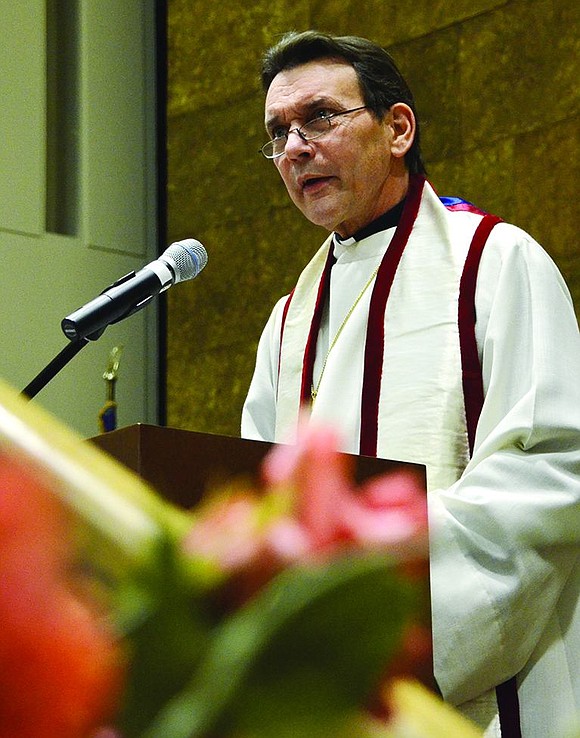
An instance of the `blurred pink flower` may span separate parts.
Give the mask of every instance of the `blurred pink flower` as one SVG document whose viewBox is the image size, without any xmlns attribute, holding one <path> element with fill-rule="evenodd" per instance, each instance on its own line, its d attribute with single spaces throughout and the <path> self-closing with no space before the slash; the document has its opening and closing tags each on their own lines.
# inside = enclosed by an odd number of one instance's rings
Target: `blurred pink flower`
<svg viewBox="0 0 580 738">
<path fill-rule="evenodd" d="M 289 486 L 295 491 L 296 499 L 295 517 L 310 541 L 312 551 L 323 551 L 341 544 L 350 544 L 360 547 L 379 546 L 393 549 L 399 546 L 416 547 L 422 553 L 426 552 L 427 530 L 427 509 L 425 493 L 415 476 L 404 470 L 398 470 L 370 480 L 358 488 L 353 483 L 353 471 L 354 457 L 336 453 L 340 440 L 332 429 L 307 424 L 302 421 L 296 445 L 277 445 L 265 460 L 263 471 L 266 483 L 273 486 Z"/>
<path fill-rule="evenodd" d="M 340 440 L 332 429 L 302 422 L 296 445 L 275 445 L 261 467 L 266 490 L 258 492 L 252 490 L 238 491 L 209 503 L 202 511 L 187 537 L 184 548 L 191 554 L 201 556 L 217 564 L 223 571 L 260 570 L 262 581 L 289 564 L 329 555 L 344 547 L 358 549 L 379 548 L 398 553 L 425 555 L 427 550 L 427 513 L 425 493 L 415 477 L 400 470 L 372 480 L 357 488 L 352 477 L 354 457 L 336 452 Z"/>
<path fill-rule="evenodd" d="M 244 567 L 247 563 L 255 559 L 259 552 L 258 521 L 257 500 L 250 491 L 221 497 L 211 501 L 203 508 L 186 539 L 184 545 L 186 551 L 216 562 L 225 570 L 233 570 Z"/>
</svg>

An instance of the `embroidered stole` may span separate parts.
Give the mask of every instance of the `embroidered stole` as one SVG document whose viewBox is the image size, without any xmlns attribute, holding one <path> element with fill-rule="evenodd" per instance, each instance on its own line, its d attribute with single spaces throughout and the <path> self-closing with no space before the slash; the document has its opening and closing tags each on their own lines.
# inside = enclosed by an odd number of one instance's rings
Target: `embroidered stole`
<svg viewBox="0 0 580 738">
<path fill-rule="evenodd" d="M 448 486 L 458 479 L 468 460 L 470 451 L 463 394 L 462 353 L 458 323 L 460 285 L 465 261 L 476 230 L 484 220 L 482 213 L 462 203 L 443 204 L 423 177 L 413 177 L 402 217 L 383 259 L 371 293 L 354 310 L 351 324 L 332 351 L 311 417 L 335 420 L 340 411 L 341 397 L 349 406 L 349 417 L 342 419 L 347 435 L 344 451 L 427 464 L 429 488 Z M 281 344 L 277 409 L 276 441 L 291 441 L 302 403 L 309 402 L 316 343 L 329 283 L 332 244 L 330 237 L 303 271 L 287 305 Z M 383 233 L 369 238 L 382 238 Z"/>
</svg>

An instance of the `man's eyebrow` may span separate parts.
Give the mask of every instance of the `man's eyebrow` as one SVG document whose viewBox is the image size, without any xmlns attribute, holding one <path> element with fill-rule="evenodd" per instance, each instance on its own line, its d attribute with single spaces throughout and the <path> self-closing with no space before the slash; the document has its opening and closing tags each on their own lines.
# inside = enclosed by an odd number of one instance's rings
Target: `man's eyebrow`
<svg viewBox="0 0 580 738">
<path fill-rule="evenodd" d="M 309 116 L 318 109 L 328 106 L 339 109 L 344 106 L 335 99 L 327 96 L 322 96 L 310 100 L 306 103 L 299 106 L 301 117 L 305 119 L 305 121 L 309 120 Z M 266 119 L 265 126 L 267 131 L 271 131 L 273 127 L 274 127 L 282 122 L 282 118 L 280 114 L 276 114 Z"/>
<path fill-rule="evenodd" d="M 279 124 L 281 119 L 279 115 L 274 115 L 265 120 L 265 125 L 266 131 L 269 132 L 276 126 Z"/>
<path fill-rule="evenodd" d="M 309 114 L 310 114 L 321 108 L 326 107 L 330 107 L 338 109 L 342 107 L 341 103 L 335 99 L 327 96 L 312 99 L 305 107 L 304 110 Z"/>
</svg>

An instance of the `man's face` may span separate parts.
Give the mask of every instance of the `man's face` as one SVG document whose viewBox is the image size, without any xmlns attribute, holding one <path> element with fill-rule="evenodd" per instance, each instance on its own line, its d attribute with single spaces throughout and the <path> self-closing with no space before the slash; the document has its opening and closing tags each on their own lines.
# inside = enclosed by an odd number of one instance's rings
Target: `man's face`
<svg viewBox="0 0 580 738">
<path fill-rule="evenodd" d="M 391 113 L 379 122 L 369 110 L 365 109 L 334 119 L 330 131 L 319 138 L 304 142 L 295 132 L 289 134 L 284 154 L 273 160 L 293 202 L 311 222 L 348 237 L 401 200 L 391 176 L 393 128 Z M 348 63 L 327 59 L 320 59 L 279 73 L 272 82 L 266 96 L 265 111 L 266 128 L 271 138 L 279 131 L 298 128 L 322 113 L 335 113 L 365 105 L 355 71 Z"/>
</svg>

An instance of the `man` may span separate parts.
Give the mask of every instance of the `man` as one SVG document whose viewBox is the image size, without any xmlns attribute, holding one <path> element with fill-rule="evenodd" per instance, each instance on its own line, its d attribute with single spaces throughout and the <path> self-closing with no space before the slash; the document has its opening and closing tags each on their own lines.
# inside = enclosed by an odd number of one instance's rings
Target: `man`
<svg viewBox="0 0 580 738">
<path fill-rule="evenodd" d="M 388 55 L 377 46 L 362 39 L 307 32 L 288 35 L 265 55 L 263 71 L 266 129 L 270 140 L 261 150 L 276 166 L 294 203 L 310 221 L 326 228 L 331 234 L 302 273 L 294 291 L 276 305 L 260 341 L 254 375 L 243 411 L 242 432 L 245 437 L 281 441 L 291 440 L 302 406 L 309 405 L 312 418 L 332 423 L 343 433 L 344 450 L 427 465 L 435 675 L 444 696 L 484 728 L 488 737 L 561 738 L 564 726 L 580 709 L 580 338 L 568 291 L 550 258 L 526 233 L 455 198 L 439 198 L 424 177 L 413 96 Z"/>
</svg>

